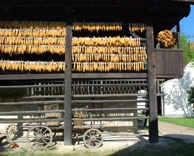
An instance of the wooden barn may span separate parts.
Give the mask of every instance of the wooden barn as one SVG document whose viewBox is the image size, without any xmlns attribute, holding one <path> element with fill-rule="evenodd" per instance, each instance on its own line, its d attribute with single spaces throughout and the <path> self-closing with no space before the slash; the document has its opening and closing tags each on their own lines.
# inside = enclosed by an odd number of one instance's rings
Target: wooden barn
<svg viewBox="0 0 194 156">
<path fill-rule="evenodd" d="M 194 0 L 138 0 L 134 1 L 120 0 L 16 0 L 1 0 L 0 13 L 0 95 L 1 99 L 0 106 L 0 123 L 18 123 L 19 127 L 28 123 L 42 123 L 49 127 L 54 131 L 64 131 L 64 145 L 72 145 L 72 139 L 75 127 L 82 129 L 88 125 L 93 128 L 97 125 L 103 126 L 104 129 L 117 131 L 130 130 L 137 132 L 139 119 L 149 119 L 149 141 L 152 143 L 158 143 L 158 117 L 157 96 L 163 96 L 160 91 L 160 84 L 166 80 L 174 78 L 181 78 L 183 74 L 183 52 L 180 45 L 180 32 L 179 21 L 184 17 L 188 16 L 190 11 L 190 5 L 194 4 Z M 176 26 L 175 38 L 176 42 L 173 47 L 166 44 L 162 47 L 162 40 L 159 47 L 157 37 L 160 31 L 169 30 Z M 137 108 L 137 102 L 147 102 L 147 108 Z M 146 116 L 142 116 L 138 115 L 138 111 L 147 111 Z M 39 133 L 38 126 L 35 126 L 34 135 Z M 41 131 L 44 133 L 49 133 L 43 125 Z M 140 101 L 136 97 L 144 97 Z M 59 125 L 54 127 L 55 124 Z"/>
</svg>

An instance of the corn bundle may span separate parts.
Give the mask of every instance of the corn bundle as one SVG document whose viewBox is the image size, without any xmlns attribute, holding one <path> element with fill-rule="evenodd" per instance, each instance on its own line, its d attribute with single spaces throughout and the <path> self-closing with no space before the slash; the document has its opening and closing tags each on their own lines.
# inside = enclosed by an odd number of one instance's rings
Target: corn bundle
<svg viewBox="0 0 194 156">
<path fill-rule="evenodd" d="M 0 37 L 0 44 L 9 45 L 57 45 L 64 46 L 66 42 L 65 43 L 65 38 L 49 38 L 51 37 L 47 38 L 35 37 L 36 38 L 30 37 Z"/>
<path fill-rule="evenodd" d="M 146 59 L 147 61 L 147 54 L 143 55 L 145 54 L 131 54 L 133 55 L 129 54 L 72 54 L 72 61 L 75 62 L 141 62 L 139 61 L 145 62 Z"/>
<path fill-rule="evenodd" d="M 119 46 L 128 47 L 139 47 L 141 45 L 140 38 L 137 38 L 135 39 L 131 37 L 126 37 L 122 38 L 119 36 L 115 37 L 103 37 L 105 38 L 96 37 L 98 38 L 94 37 L 93 38 L 85 37 L 75 38 L 75 36 L 72 40 L 72 46 L 104 46 L 121 47 Z"/>
<path fill-rule="evenodd" d="M 35 22 L 27 21 L 20 22 L 16 21 L 1 21 L 0 24 L 0 52 L 9 54 L 10 56 L 13 54 L 25 54 L 23 53 L 32 54 L 41 54 L 51 52 L 49 53 L 56 54 L 65 54 L 65 48 L 66 40 L 65 42 L 66 30 L 66 24 L 63 22 L 39 22 L 33 21 Z"/>
<path fill-rule="evenodd" d="M 72 54 L 82 54 L 80 53 L 85 54 L 146 54 L 146 48 L 144 47 L 108 47 L 92 46 L 73 46 L 72 49 Z"/>
<path fill-rule="evenodd" d="M 14 54 L 39 54 L 39 55 L 47 53 L 56 54 L 60 55 L 65 54 L 65 46 L 49 45 L 42 45 L 38 46 L 30 45 L 1 45 L 0 48 L 0 52 L 2 53 L 9 54 L 11 56 Z"/>
<path fill-rule="evenodd" d="M 73 24 L 73 30 L 75 31 L 79 31 L 86 30 L 91 32 L 95 31 L 99 32 L 97 31 L 122 31 L 122 24 L 118 22 L 104 23 L 106 22 L 95 23 L 75 22 Z"/>
<path fill-rule="evenodd" d="M 176 44 L 177 46 L 177 39 L 176 34 L 171 32 L 168 30 L 163 30 L 165 31 L 161 31 L 158 33 L 157 40 L 159 41 L 161 49 L 162 48 L 173 48 Z"/>
<path fill-rule="evenodd" d="M 66 35 L 66 30 L 62 29 L 34 29 L 0 29 L 0 36 L 7 37 L 14 37 L 18 36 L 19 37 L 65 37 Z"/>
<path fill-rule="evenodd" d="M 138 31 L 142 32 L 146 30 L 146 24 L 140 23 L 129 23 L 129 31 Z"/>
<path fill-rule="evenodd" d="M 139 72 L 141 70 L 145 70 L 145 67 L 146 63 L 144 62 L 132 62 L 128 63 L 120 62 L 116 63 L 108 62 L 74 62 L 73 70 L 75 71 L 82 72 L 92 72 L 96 71 L 103 72 L 107 72 L 115 70 L 122 71 L 135 71 Z"/>
<path fill-rule="evenodd" d="M 0 28 L 9 29 L 29 29 L 42 30 L 55 29 L 59 30 L 63 29 L 64 31 L 66 28 L 66 23 L 64 22 L 54 22 L 38 21 L 0 21 Z"/>
<path fill-rule="evenodd" d="M 0 69 L 3 71 L 7 70 L 16 71 L 31 71 L 44 72 L 48 71 L 46 72 L 58 71 L 56 72 L 61 71 L 65 71 L 65 63 L 63 62 L 55 62 L 51 61 L 49 62 L 33 61 L 15 61 L 5 60 L 1 60 L 0 63 Z"/>
</svg>

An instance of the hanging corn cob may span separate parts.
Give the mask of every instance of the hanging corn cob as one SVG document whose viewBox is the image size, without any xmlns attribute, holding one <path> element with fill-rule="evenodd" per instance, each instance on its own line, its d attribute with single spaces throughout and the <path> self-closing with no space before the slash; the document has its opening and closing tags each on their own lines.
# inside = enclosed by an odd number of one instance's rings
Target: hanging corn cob
<svg viewBox="0 0 194 156">
<path fill-rule="evenodd" d="M 95 23 L 81 22 L 74 22 L 73 25 L 73 30 L 76 31 L 82 31 L 86 30 L 91 32 L 96 31 L 96 32 L 101 31 L 122 31 L 122 24 L 117 22 L 112 22 L 106 23 L 108 22 L 104 23 L 106 22 Z"/>
<path fill-rule="evenodd" d="M 146 30 L 146 24 L 140 23 L 129 23 L 129 31 L 138 31 L 142 32 Z"/>
<path fill-rule="evenodd" d="M 140 62 L 134 62 L 128 63 L 120 62 L 116 63 L 110 62 L 74 62 L 73 65 L 73 71 L 84 72 L 92 72 L 96 71 L 103 72 L 107 72 L 115 70 L 122 71 L 134 71 L 139 72 L 140 70 L 144 70 L 146 69 L 145 64 L 146 66 L 146 63 Z"/>
<path fill-rule="evenodd" d="M 65 63 L 63 62 L 57 62 L 49 61 L 51 62 L 29 61 L 13 61 L 1 60 L 0 63 L 0 69 L 3 71 L 7 70 L 16 71 L 28 71 L 45 72 L 50 72 L 57 71 L 57 72 L 61 71 L 65 71 Z"/>
<path fill-rule="evenodd" d="M 168 30 L 163 30 L 165 31 L 160 31 L 158 34 L 157 38 L 155 38 L 159 41 L 161 49 L 162 48 L 173 48 L 176 44 L 177 46 L 177 38 L 176 33 L 173 33 Z"/>
</svg>

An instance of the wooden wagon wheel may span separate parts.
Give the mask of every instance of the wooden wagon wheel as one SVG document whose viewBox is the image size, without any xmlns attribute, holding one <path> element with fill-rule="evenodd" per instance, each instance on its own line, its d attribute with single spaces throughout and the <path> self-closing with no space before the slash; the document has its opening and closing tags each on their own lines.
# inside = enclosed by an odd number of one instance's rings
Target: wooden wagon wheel
<svg viewBox="0 0 194 156">
<path fill-rule="evenodd" d="M 36 147 L 40 148 L 43 147 L 47 147 L 51 145 L 53 139 L 53 135 L 52 131 L 49 127 L 45 126 L 41 126 L 41 125 L 39 126 L 35 126 L 29 129 L 29 130 L 26 137 L 27 139 L 28 144 L 32 147 Z"/>
<path fill-rule="evenodd" d="M 9 125 L 6 129 L 6 134 L 11 138 L 12 138 L 16 137 L 19 133 L 18 125 L 14 124 Z"/>
<path fill-rule="evenodd" d="M 83 141 L 84 141 L 84 145 L 88 148 L 97 148 L 101 146 L 102 146 L 103 142 L 103 137 L 101 132 L 97 129 L 91 129 L 87 130 L 84 134 Z"/>
</svg>

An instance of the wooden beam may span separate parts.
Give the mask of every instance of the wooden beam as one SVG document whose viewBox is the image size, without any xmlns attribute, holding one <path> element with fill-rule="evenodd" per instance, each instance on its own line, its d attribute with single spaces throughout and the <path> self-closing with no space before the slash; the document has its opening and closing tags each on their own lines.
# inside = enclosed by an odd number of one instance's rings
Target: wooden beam
<svg viewBox="0 0 194 156">
<path fill-rule="evenodd" d="M 67 18 L 66 33 L 66 41 L 65 52 L 66 50 L 65 59 L 65 85 L 66 83 L 65 90 L 65 97 L 64 110 L 65 108 L 64 121 L 65 124 L 64 129 L 64 145 L 72 145 L 72 113 L 71 109 L 72 109 L 71 103 L 72 99 L 72 55 L 72 43 L 71 45 L 72 39 L 72 26 L 73 22 L 71 17 L 70 16 Z"/>
<path fill-rule="evenodd" d="M 154 39 L 153 24 L 152 20 L 148 20 L 147 23 L 147 29 L 146 33 L 147 39 L 147 44 L 148 62 L 148 90 L 149 108 L 149 142 L 152 143 L 157 143 L 158 141 L 158 119 L 157 104 L 156 87 L 156 66 L 155 61 L 154 44 Z"/>
<path fill-rule="evenodd" d="M 147 73 L 74 73 L 73 75 L 72 73 L 72 78 L 75 79 L 89 79 L 93 78 L 98 79 L 108 78 L 108 79 L 110 78 L 112 79 L 117 78 L 115 79 L 120 78 L 132 78 L 130 79 L 135 78 L 145 78 L 147 77 Z"/>
<path fill-rule="evenodd" d="M 177 39 L 178 45 L 178 49 L 181 49 L 181 45 L 180 34 L 180 24 L 178 22 L 177 27 Z"/>
</svg>

